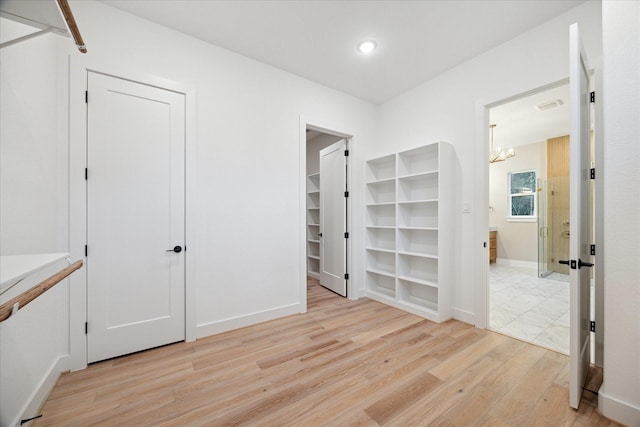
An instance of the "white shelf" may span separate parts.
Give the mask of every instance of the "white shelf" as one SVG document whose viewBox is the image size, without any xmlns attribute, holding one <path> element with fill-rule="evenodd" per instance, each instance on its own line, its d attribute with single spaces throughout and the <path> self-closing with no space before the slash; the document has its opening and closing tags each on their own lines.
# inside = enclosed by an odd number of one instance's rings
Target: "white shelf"
<svg viewBox="0 0 640 427">
<path fill-rule="evenodd" d="M 370 251 L 374 251 L 378 252 L 395 254 L 395 250 L 391 250 L 382 248 L 372 247 L 366 247 L 366 250 Z"/>
<path fill-rule="evenodd" d="M 396 198 L 396 184 L 395 180 L 386 180 L 373 183 L 366 184 L 366 200 L 367 204 L 394 203 Z"/>
<path fill-rule="evenodd" d="M 416 202 L 412 203 L 402 203 L 398 204 L 398 225 L 401 227 L 412 227 L 435 228 L 439 226 L 439 209 L 438 202 Z"/>
<path fill-rule="evenodd" d="M 396 207 L 395 203 L 386 203 L 388 204 L 372 205 L 366 206 L 366 226 L 375 226 L 384 227 L 395 226 L 396 222 Z"/>
<path fill-rule="evenodd" d="M 367 181 L 366 183 L 367 185 L 372 184 L 383 184 L 389 182 L 394 183 L 396 178 L 394 177 L 390 178 L 383 179 Z"/>
<path fill-rule="evenodd" d="M 418 285 L 423 286 L 434 288 L 438 288 L 439 287 L 437 283 L 409 276 L 399 275 L 397 277 L 399 281 L 401 281 Z"/>
<path fill-rule="evenodd" d="M 366 281 L 367 295 L 374 299 L 438 322 L 446 321 L 452 317 L 451 297 L 453 282 L 453 255 L 455 200 L 455 159 L 453 149 L 449 144 L 439 142 L 368 161 L 366 169 Z"/>
<path fill-rule="evenodd" d="M 307 275 L 315 278 L 319 278 L 320 264 L 320 241 L 318 237 L 320 226 L 320 173 L 315 173 L 307 176 L 307 196 L 306 200 L 307 204 L 307 269 Z"/>
<path fill-rule="evenodd" d="M 25 278 L 69 257 L 69 253 L 47 253 L 45 254 L 38 254 L 16 255 L 0 256 L 0 293 L 4 292 Z"/>
<path fill-rule="evenodd" d="M 366 162 L 366 182 L 378 181 L 382 181 L 395 178 L 396 174 L 396 161 L 394 155 L 390 155 L 372 160 Z"/>
<path fill-rule="evenodd" d="M 397 255 L 404 255 L 409 256 L 426 258 L 433 259 L 438 259 L 438 256 L 436 255 L 429 254 L 425 253 L 415 252 L 399 251 Z"/>
<path fill-rule="evenodd" d="M 428 145 L 398 153 L 398 175 L 400 177 L 428 172 L 430 171 L 439 170 L 439 152 L 440 144 L 431 144 Z M 454 166 L 451 163 L 449 167 Z"/>
</svg>

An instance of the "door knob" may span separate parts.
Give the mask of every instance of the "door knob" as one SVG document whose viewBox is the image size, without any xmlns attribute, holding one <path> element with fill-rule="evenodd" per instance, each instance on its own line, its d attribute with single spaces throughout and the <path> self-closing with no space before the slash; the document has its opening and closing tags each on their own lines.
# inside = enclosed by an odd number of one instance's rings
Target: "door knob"
<svg viewBox="0 0 640 427">
<path fill-rule="evenodd" d="M 583 262 L 580 258 L 578 261 L 578 268 L 587 267 L 593 267 L 594 264 L 593 263 Z"/>
<path fill-rule="evenodd" d="M 568 260 L 558 260 L 559 265 L 560 264 L 569 265 L 570 263 L 570 261 Z"/>
<path fill-rule="evenodd" d="M 166 250 L 166 252 L 171 252 L 180 253 L 182 251 L 182 247 L 180 246 L 176 246 L 172 249 Z"/>
</svg>

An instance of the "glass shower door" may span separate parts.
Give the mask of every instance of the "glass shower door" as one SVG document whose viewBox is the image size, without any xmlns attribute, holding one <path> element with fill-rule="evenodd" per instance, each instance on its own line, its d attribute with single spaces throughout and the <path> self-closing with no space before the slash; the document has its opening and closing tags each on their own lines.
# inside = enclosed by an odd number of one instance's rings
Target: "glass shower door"
<svg viewBox="0 0 640 427">
<path fill-rule="evenodd" d="M 537 221 L 538 235 L 538 277 L 545 277 L 551 273 L 550 262 L 548 214 L 548 206 L 549 202 L 548 197 L 548 183 L 546 179 L 537 179 L 537 197 L 538 217 Z"/>
</svg>

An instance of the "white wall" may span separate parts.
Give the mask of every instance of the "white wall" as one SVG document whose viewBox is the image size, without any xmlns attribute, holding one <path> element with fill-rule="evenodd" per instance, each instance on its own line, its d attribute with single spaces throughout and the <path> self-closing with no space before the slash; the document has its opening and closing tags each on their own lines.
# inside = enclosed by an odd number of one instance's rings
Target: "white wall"
<svg viewBox="0 0 640 427">
<path fill-rule="evenodd" d="M 299 141 L 299 116 L 314 117 L 353 129 L 356 146 L 364 146 L 375 138 L 375 106 L 279 70 L 95 2 L 73 2 L 72 6 L 91 56 L 106 58 L 117 65 L 156 75 L 191 86 L 197 90 L 197 189 L 196 224 L 188 224 L 197 230 L 197 241 L 188 243 L 196 258 L 196 322 L 201 336 L 240 325 L 244 319 L 272 317 L 300 305 L 298 249 L 303 228 L 298 223 L 300 172 L 299 155 L 303 142 Z M 356 163 L 362 152 L 355 149 Z"/>
<path fill-rule="evenodd" d="M 303 205 L 300 175 L 306 173 L 299 157 L 306 141 L 299 139 L 300 116 L 348 130 L 354 134 L 352 150 L 355 177 L 362 176 L 364 146 L 375 139 L 376 106 L 339 92 L 92 1 L 74 1 L 70 4 L 89 50 L 86 58 L 93 58 L 117 68 L 162 77 L 194 88 L 197 96 L 196 139 L 196 221 L 188 225 L 198 238 L 189 245 L 190 254 L 195 257 L 195 326 L 199 336 L 297 311 L 306 307 L 301 298 L 300 242 L 305 239 L 298 209 Z M 2 49 L 3 117 L 26 122 L 12 132 L 29 136 L 6 145 L 3 133 L 2 246 L 4 253 L 68 250 L 69 178 L 77 179 L 67 164 L 69 132 L 83 117 L 69 117 L 67 81 L 69 77 L 68 55 L 80 56 L 70 39 L 49 35 L 52 41 L 42 46 L 37 39 Z M 44 309 L 33 302 L 35 312 L 61 327 L 50 335 L 47 352 L 35 352 L 41 358 L 36 369 L 29 368 L 26 381 L 16 358 L 30 359 L 35 343 L 21 352 L 12 345 L 2 345 L 2 426 L 22 415 L 24 404 L 47 376 L 47 370 L 70 350 L 69 328 L 82 339 L 83 324 L 68 324 L 70 307 L 65 287 L 62 295 Z M 29 176 L 23 185 L 39 190 L 20 201 L 13 176 L 20 172 L 40 170 L 40 175 Z M 353 269 L 361 269 L 363 254 L 356 253 L 352 260 Z M 364 203 L 362 194 L 354 194 L 353 204 L 360 212 Z M 15 318 L 16 327 L 24 328 L 29 317 Z M 25 394 L 5 390 L 20 382 Z M 67 366 L 75 370 L 81 366 L 75 357 Z M 354 214 L 354 227 L 362 226 L 361 215 Z M 353 244 L 362 246 L 362 237 L 354 235 Z M 58 322 L 53 321 L 58 313 L 63 313 Z M 28 327 L 38 329 L 39 322 Z M 365 184 L 355 181 L 356 188 Z M 3 331 L 3 339 L 11 335 Z"/>
<path fill-rule="evenodd" d="M 457 268 L 454 286 L 455 315 L 461 319 L 482 324 L 476 317 L 475 303 L 482 278 L 474 269 L 486 264 L 487 253 L 478 250 L 488 238 L 484 229 L 482 210 L 489 209 L 478 195 L 486 194 L 475 145 L 484 143 L 476 139 L 477 126 L 485 130 L 488 123 L 477 123 L 476 112 L 477 103 L 487 99 L 497 102 L 568 78 L 568 30 L 570 23 L 579 22 L 583 32 L 586 50 L 593 57 L 601 56 L 601 10 L 599 2 L 590 1 L 425 83 L 410 91 L 382 105 L 380 109 L 379 133 L 376 144 L 368 146 L 367 159 L 428 142 L 444 140 L 454 144 L 460 167 L 457 172 L 459 192 L 455 217 L 457 234 L 455 238 L 457 251 L 454 263 L 468 268 Z M 471 202 L 471 214 L 461 214 L 463 201 Z"/>
<path fill-rule="evenodd" d="M 538 257 L 537 221 L 533 220 L 526 222 L 509 221 L 510 207 L 508 196 L 508 173 L 530 170 L 535 170 L 538 178 L 546 178 L 546 142 L 539 142 L 534 144 L 518 145 L 515 149 L 517 155 L 503 162 L 494 163 L 489 165 L 489 206 L 494 209 L 489 211 L 489 226 L 498 228 L 497 237 L 497 258 L 501 261 L 523 261 L 529 263 L 537 263 Z"/>
<path fill-rule="evenodd" d="M 67 211 L 66 200 L 60 197 L 60 189 L 67 185 L 65 151 L 66 116 L 64 112 L 66 87 L 60 73 L 60 45 L 67 41 L 55 35 L 46 35 L 0 51 L 0 184 L 0 252 L 3 256 L 29 253 L 66 251 L 68 247 Z M 38 400 L 37 392 L 45 392 L 64 367 L 63 357 L 68 351 L 68 286 L 65 280 L 0 325 L 0 427 L 18 424 L 23 413 L 26 417 L 35 415 L 38 406 L 27 407 L 31 402 Z M 0 297 L 0 302 L 5 302 L 65 266 L 63 262 L 25 280 Z M 0 18 L 0 41 L 6 41 L 33 32 L 33 28 Z"/>
<path fill-rule="evenodd" d="M 604 1 L 603 6 L 603 57 L 604 77 L 603 81 L 604 147 L 604 257 L 605 268 L 604 289 L 604 380 L 599 396 L 599 406 L 604 415 L 631 426 L 640 426 L 640 263 L 640 198 L 637 188 L 640 176 L 640 2 Z"/>
</svg>

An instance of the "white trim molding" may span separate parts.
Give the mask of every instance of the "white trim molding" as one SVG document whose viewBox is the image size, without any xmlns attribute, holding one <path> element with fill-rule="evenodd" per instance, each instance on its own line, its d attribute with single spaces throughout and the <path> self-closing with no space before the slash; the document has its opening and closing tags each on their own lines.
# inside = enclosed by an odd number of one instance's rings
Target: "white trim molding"
<svg viewBox="0 0 640 427">
<path fill-rule="evenodd" d="M 204 338 L 216 334 L 244 327 L 280 318 L 286 316 L 303 313 L 301 308 L 302 304 L 294 304 L 278 307 L 245 315 L 224 319 L 197 325 L 197 339 Z"/>
<path fill-rule="evenodd" d="M 188 253 L 193 255 L 186 256 L 185 273 L 185 341 L 193 341 L 197 338 L 196 315 L 195 255 L 197 251 L 197 234 L 194 226 L 196 217 L 197 162 L 196 157 L 196 91 L 193 87 L 148 73 L 116 65 L 119 61 L 114 59 L 79 56 L 70 56 L 69 69 L 69 243 L 71 259 L 84 259 L 87 226 L 86 221 L 86 181 L 84 177 L 87 155 L 87 112 L 84 93 L 87 89 L 87 73 L 90 71 L 173 91 L 185 95 L 185 187 L 185 244 L 188 248 Z M 87 319 L 87 284 L 86 269 L 70 277 L 69 318 L 69 337 L 70 357 L 68 367 L 72 370 L 84 369 L 87 365 L 87 337 L 85 331 L 85 323 Z"/>
<path fill-rule="evenodd" d="M 606 417 L 628 426 L 640 426 L 640 407 L 635 406 L 630 403 L 625 402 L 607 394 L 605 382 L 598 391 L 598 410 Z"/>
</svg>

